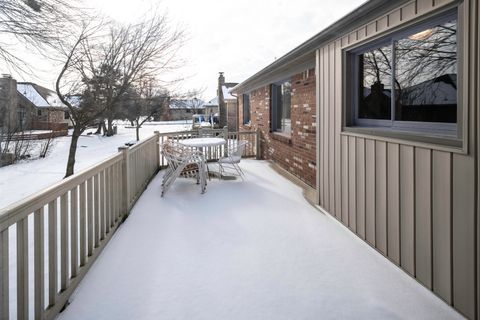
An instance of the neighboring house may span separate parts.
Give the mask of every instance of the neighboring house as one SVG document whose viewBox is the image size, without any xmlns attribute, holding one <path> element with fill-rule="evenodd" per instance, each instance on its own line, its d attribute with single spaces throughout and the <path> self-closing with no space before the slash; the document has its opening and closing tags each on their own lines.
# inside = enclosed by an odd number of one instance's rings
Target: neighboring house
<svg viewBox="0 0 480 320">
<path fill-rule="evenodd" d="M 209 101 L 204 104 L 205 110 L 205 114 L 208 115 L 219 115 L 219 111 L 218 96 Z"/>
<path fill-rule="evenodd" d="M 238 130 L 238 114 L 237 97 L 229 92 L 229 91 L 239 83 L 226 83 L 224 77 L 223 72 L 220 72 L 218 80 L 217 97 L 219 112 L 220 121 L 219 125 L 222 127 L 227 126 L 229 131 L 234 131 Z"/>
<path fill-rule="evenodd" d="M 60 100 L 56 92 L 36 84 L 27 82 L 17 82 L 17 90 L 20 95 L 19 104 L 19 108 L 29 109 L 33 112 L 32 117 L 33 122 L 31 126 L 35 126 L 34 122 L 62 123 L 66 123 L 70 124 L 70 115 L 68 109 Z"/>
<path fill-rule="evenodd" d="M 480 202 L 479 110 L 480 90 L 479 4 L 477 0 L 429 0 L 405 1 L 371 0 L 235 87 L 233 91 L 239 98 L 239 125 L 241 129 L 261 130 L 263 158 L 272 159 L 317 190 L 319 206 L 383 255 L 468 318 L 477 320 L 480 316 L 479 248 L 480 238 L 479 216 Z"/>
<path fill-rule="evenodd" d="M 12 130 L 38 129 L 43 130 L 54 124 L 70 124 L 70 119 L 68 109 L 61 102 L 55 92 L 39 85 L 33 83 L 23 82 L 18 82 L 9 75 L 4 75 L 0 80 L 0 107 L 2 118 L 2 125 L 8 127 Z"/>
<path fill-rule="evenodd" d="M 192 99 L 171 99 L 169 106 L 169 114 L 168 118 L 173 121 L 176 120 L 192 120 L 192 116 L 195 114 L 205 114 L 204 102 L 203 100 L 195 98 Z"/>
</svg>

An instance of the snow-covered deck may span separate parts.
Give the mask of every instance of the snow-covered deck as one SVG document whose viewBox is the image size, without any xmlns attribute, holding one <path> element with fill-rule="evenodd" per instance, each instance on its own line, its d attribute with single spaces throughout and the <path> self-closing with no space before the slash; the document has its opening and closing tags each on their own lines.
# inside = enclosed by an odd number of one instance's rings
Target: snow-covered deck
<svg viewBox="0 0 480 320">
<path fill-rule="evenodd" d="M 449 319 L 462 318 L 459 314 L 354 235 L 332 218 L 323 214 L 304 200 L 301 189 L 274 171 L 266 161 L 245 160 L 241 164 L 246 174 L 246 181 L 212 179 L 207 186 L 207 192 L 202 195 L 198 186 L 191 180 L 178 179 L 163 199 L 160 195 L 161 172 L 150 184 L 133 209 L 130 216 L 117 232 L 83 280 L 60 319 L 400 319 Z"/>
</svg>

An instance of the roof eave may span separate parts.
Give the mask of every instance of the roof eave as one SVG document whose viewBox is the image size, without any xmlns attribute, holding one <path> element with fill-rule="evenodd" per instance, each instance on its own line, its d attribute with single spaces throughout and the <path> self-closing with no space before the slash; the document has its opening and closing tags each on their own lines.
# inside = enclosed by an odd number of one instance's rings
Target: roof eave
<svg viewBox="0 0 480 320">
<path fill-rule="evenodd" d="M 315 50 L 323 44 L 336 38 L 360 25 L 364 24 L 364 20 L 372 16 L 377 16 L 394 8 L 410 0 L 399 0 L 395 1 L 387 0 L 370 0 L 361 5 L 317 34 L 272 63 L 255 74 L 231 89 L 231 91 L 237 94 L 251 90 L 253 82 L 257 82 L 259 85 L 263 81 L 254 81 L 264 77 L 264 83 L 268 78 L 268 74 L 274 73 L 276 69 L 289 64 L 309 55 L 315 59 Z"/>
</svg>

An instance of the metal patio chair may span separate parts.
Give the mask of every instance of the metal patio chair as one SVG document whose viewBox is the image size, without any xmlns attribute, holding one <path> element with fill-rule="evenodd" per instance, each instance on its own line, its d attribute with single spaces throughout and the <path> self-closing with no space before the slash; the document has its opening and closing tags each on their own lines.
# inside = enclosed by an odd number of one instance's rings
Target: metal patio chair
<svg viewBox="0 0 480 320">
<path fill-rule="evenodd" d="M 207 182 L 207 170 L 205 160 L 203 155 L 200 151 L 185 147 L 172 141 L 168 141 L 163 144 L 161 153 L 166 159 L 168 166 L 162 180 L 162 192 L 161 196 L 163 197 L 173 183 L 178 177 L 195 178 L 197 182 L 201 187 L 201 193 L 205 193 Z"/>
<path fill-rule="evenodd" d="M 245 174 L 239 165 L 246 146 L 248 143 L 247 141 L 241 140 L 228 147 L 227 156 L 223 157 L 218 160 L 220 175 L 222 177 L 224 177 L 226 172 L 230 175 L 239 176 L 243 182 Z"/>
</svg>

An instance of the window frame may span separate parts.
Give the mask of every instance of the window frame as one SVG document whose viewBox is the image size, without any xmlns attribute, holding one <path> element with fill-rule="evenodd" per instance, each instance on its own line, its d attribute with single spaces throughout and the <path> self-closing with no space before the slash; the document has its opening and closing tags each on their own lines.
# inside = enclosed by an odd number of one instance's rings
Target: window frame
<svg viewBox="0 0 480 320">
<path fill-rule="evenodd" d="M 290 83 L 290 88 L 292 88 L 293 82 L 291 77 L 286 78 L 271 84 L 270 87 L 270 119 L 271 123 L 270 130 L 272 133 L 279 134 L 285 136 L 291 137 L 293 129 L 292 126 L 292 118 L 291 114 L 292 110 L 292 105 L 291 101 L 292 93 L 290 89 L 290 131 L 284 131 L 282 128 L 283 117 L 278 118 L 279 109 L 281 114 L 283 111 L 283 99 L 281 104 L 279 105 L 277 97 L 274 96 L 274 86 L 278 87 L 281 92 L 284 83 Z"/>
<path fill-rule="evenodd" d="M 250 124 L 251 122 L 251 113 L 250 106 L 251 108 L 250 99 L 250 94 L 244 94 L 242 95 L 243 113 L 243 124 L 246 125 Z"/>
<path fill-rule="evenodd" d="M 446 138 L 462 139 L 463 108 L 461 96 L 462 90 L 461 80 L 463 71 L 461 62 L 462 52 L 461 48 L 462 40 L 461 16 L 457 7 L 430 18 L 429 17 L 418 23 L 407 26 L 399 30 L 395 30 L 383 37 L 372 40 L 345 51 L 347 66 L 344 74 L 349 77 L 348 81 L 347 94 L 351 94 L 350 106 L 347 110 L 350 121 L 345 125 L 349 128 L 368 128 L 373 129 L 378 128 L 380 132 L 388 130 L 394 132 L 413 134 L 429 134 Z M 395 52 L 395 42 L 416 33 L 443 23 L 456 19 L 457 27 L 457 123 L 451 123 L 395 120 L 395 94 L 394 81 L 396 73 Z M 371 119 L 359 118 L 359 86 L 360 82 L 359 71 L 359 56 L 367 51 L 375 49 L 388 44 L 392 49 L 391 58 L 392 63 L 391 78 L 391 119 Z"/>
</svg>

